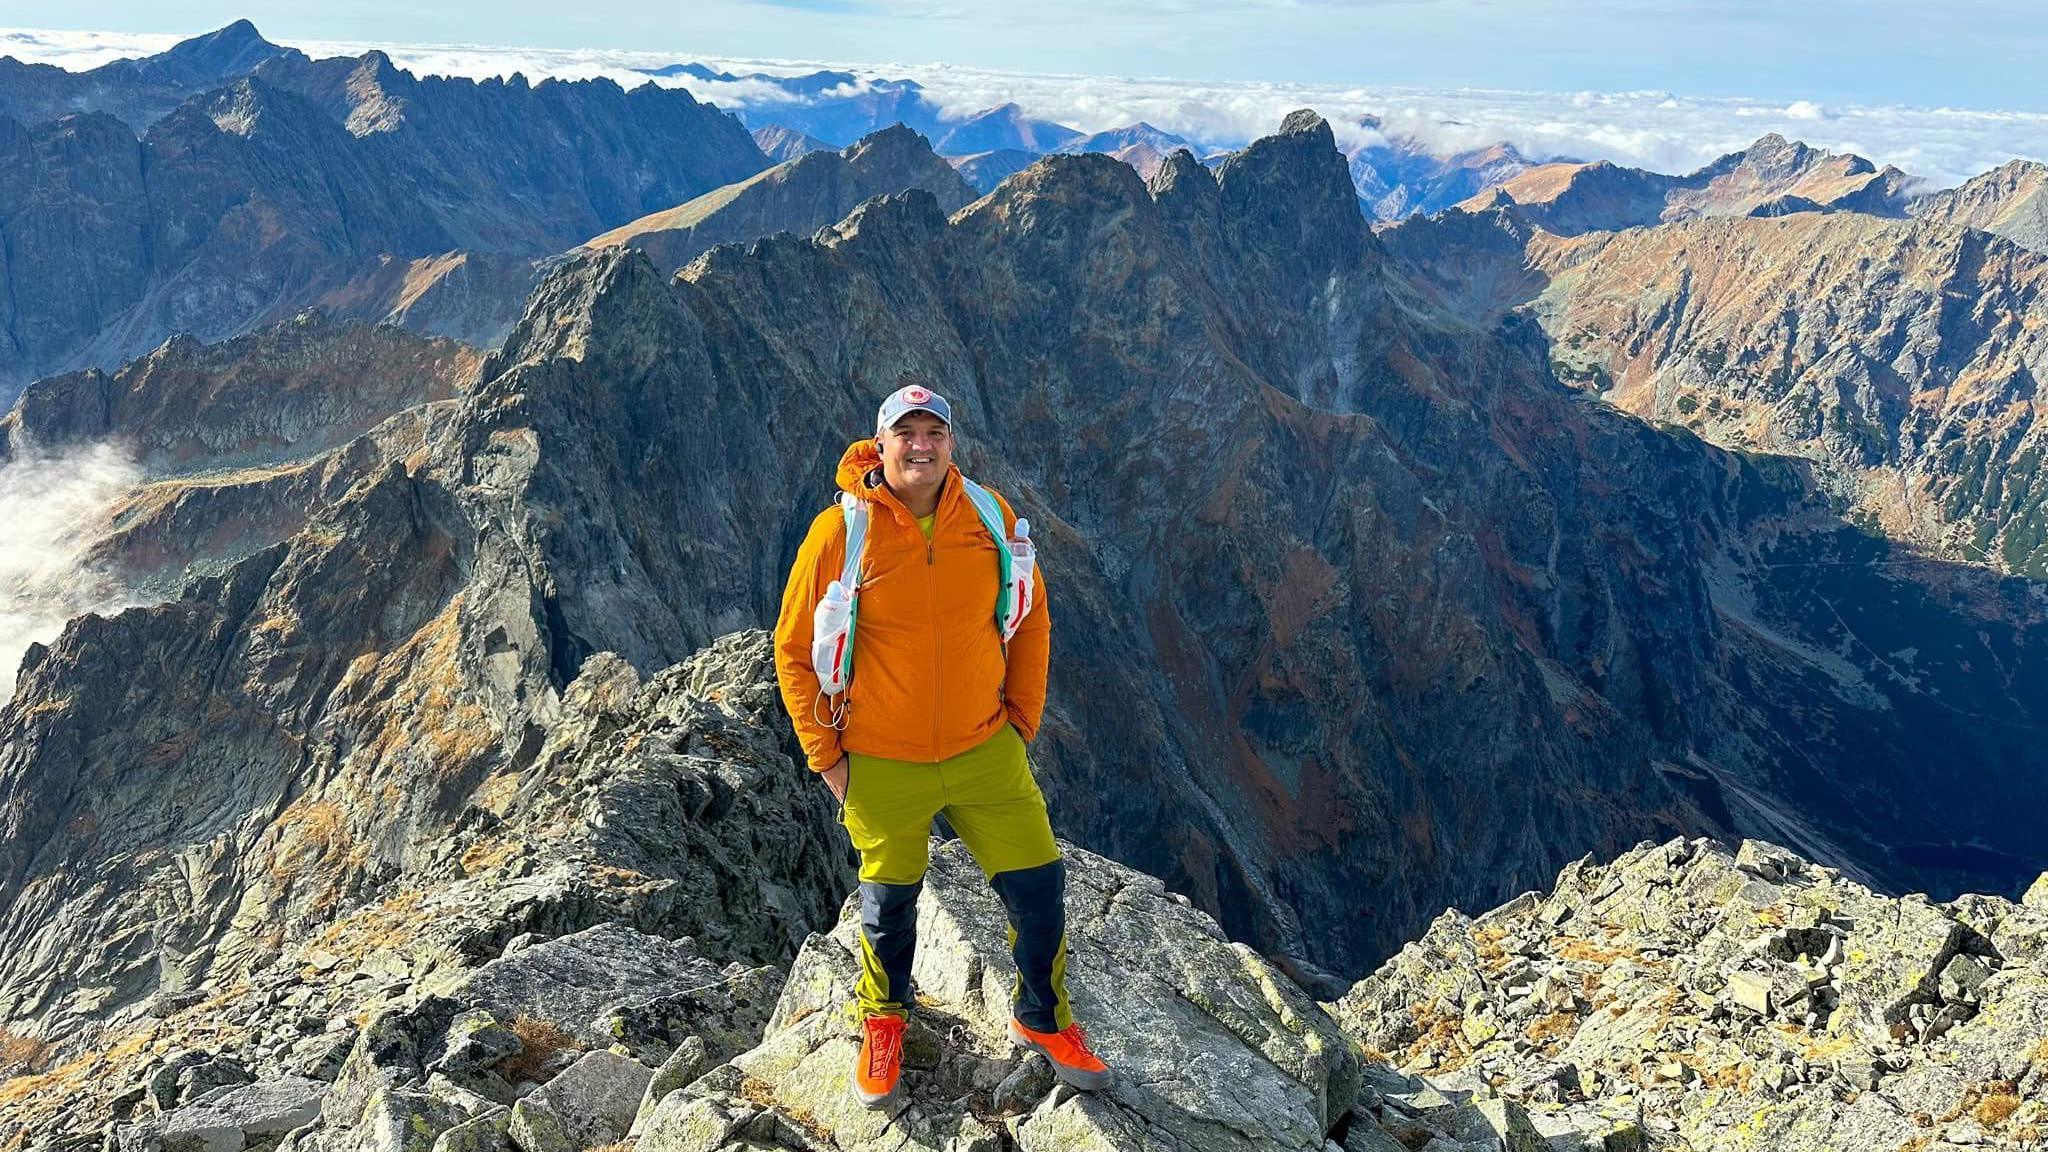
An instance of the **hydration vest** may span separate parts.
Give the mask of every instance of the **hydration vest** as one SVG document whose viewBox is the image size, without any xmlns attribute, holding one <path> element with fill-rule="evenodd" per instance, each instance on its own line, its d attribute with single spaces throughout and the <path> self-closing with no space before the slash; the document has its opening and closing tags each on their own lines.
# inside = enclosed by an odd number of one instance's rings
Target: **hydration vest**
<svg viewBox="0 0 2048 1152">
<path fill-rule="evenodd" d="M 812 659 L 822 693 L 826 698 L 842 697 L 851 682 L 858 609 L 861 567 L 871 518 L 868 502 L 847 491 L 838 495 L 846 532 L 845 559 L 839 579 L 831 581 L 814 609 Z M 994 616 L 996 625 L 1006 646 L 1033 608 L 1034 549 L 1029 536 L 1029 521 L 1021 517 L 1016 520 L 1014 536 L 1004 530 L 1002 508 L 993 493 L 961 475 L 962 490 L 993 539 L 999 542 L 999 587 Z M 833 705 L 831 721 L 834 727 L 843 726 L 843 703 Z"/>
</svg>

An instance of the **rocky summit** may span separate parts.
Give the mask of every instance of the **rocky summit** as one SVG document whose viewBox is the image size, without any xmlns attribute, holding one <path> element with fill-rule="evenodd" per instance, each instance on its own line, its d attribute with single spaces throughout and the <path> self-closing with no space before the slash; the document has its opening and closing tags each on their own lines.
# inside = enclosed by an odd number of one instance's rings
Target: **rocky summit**
<svg viewBox="0 0 2048 1152">
<path fill-rule="evenodd" d="M 735 634 L 644 684 L 609 654 L 591 659 L 528 768 L 426 851 L 437 863 L 335 916 L 321 935 L 271 952 L 243 978 L 159 996 L 148 1013 L 98 1029 L 61 1065 L 40 1069 L 24 1044 L 1 1048 L 0 1148 L 35 1150 L 303 1152 L 818 1152 L 1072 1150 L 1171 1152 L 1552 1152 L 2040 1148 L 2048 1113 L 2048 875 L 2024 899 L 1887 897 L 1773 844 L 1678 839 L 1568 866 L 1547 893 L 1530 892 L 1475 918 L 1451 909 L 1378 971 L 1323 1003 L 1156 879 L 1070 845 L 1067 899 L 1075 1012 L 1118 1075 L 1104 1092 L 1077 1095 L 1005 1038 L 1011 977 L 1003 911 L 961 844 L 939 841 L 922 895 L 904 1088 L 881 1110 L 862 1109 L 849 1094 L 858 908 L 823 796 L 782 749 L 765 633 Z"/>
</svg>

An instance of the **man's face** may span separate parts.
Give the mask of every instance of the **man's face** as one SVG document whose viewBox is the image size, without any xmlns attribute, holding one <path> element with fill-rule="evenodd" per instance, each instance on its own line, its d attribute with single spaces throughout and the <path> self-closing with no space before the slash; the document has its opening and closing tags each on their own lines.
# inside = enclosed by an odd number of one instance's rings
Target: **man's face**
<svg viewBox="0 0 2048 1152">
<path fill-rule="evenodd" d="M 947 474 L 953 447 L 950 429 L 945 422 L 930 413 L 920 411 L 907 414 L 879 436 L 885 481 L 894 489 L 901 491 L 917 491 L 938 486 Z"/>
</svg>

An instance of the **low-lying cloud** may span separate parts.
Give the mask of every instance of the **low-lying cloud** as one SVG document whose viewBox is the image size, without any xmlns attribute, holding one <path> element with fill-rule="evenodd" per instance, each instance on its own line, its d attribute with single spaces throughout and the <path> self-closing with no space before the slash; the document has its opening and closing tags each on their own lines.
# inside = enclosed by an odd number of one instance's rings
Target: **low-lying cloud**
<svg viewBox="0 0 2048 1152">
<path fill-rule="evenodd" d="M 111 613 L 136 602 L 110 574 L 86 561 L 87 553 L 107 521 L 107 512 L 142 476 L 128 452 L 108 443 L 52 454 L 29 451 L 0 468 L 0 703 L 12 697 L 21 656 L 30 643 L 55 640 L 69 619 L 88 612 Z"/>
</svg>

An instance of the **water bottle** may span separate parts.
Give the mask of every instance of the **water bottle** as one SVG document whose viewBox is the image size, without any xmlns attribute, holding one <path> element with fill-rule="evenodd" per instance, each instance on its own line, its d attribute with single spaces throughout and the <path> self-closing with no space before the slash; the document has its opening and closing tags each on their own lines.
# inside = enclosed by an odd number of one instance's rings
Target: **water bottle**
<svg viewBox="0 0 2048 1152">
<path fill-rule="evenodd" d="M 1003 635 L 1005 642 L 1011 639 L 1032 608 L 1035 564 L 1035 548 L 1029 537 L 1030 527 L 1028 519 L 1020 517 L 1015 521 L 1014 536 L 1005 543 L 1011 553 L 1009 606 L 1003 625 Z"/>
<path fill-rule="evenodd" d="M 854 616 L 854 599 L 842 581 L 835 579 L 829 583 L 814 612 L 812 656 L 815 671 L 822 690 L 830 697 L 844 693 L 850 680 L 851 666 L 851 646 Z"/>
</svg>

